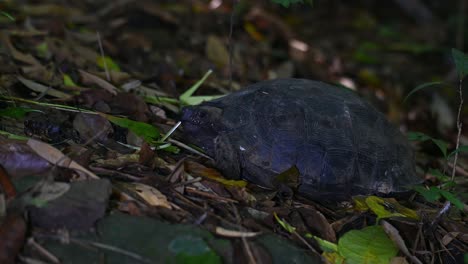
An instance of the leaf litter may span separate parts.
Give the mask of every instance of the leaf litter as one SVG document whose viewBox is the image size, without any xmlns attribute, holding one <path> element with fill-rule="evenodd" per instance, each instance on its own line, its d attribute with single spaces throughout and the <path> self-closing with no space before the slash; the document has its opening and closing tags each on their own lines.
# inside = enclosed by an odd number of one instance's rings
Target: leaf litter
<svg viewBox="0 0 468 264">
<path fill-rule="evenodd" d="M 9 197 L 0 215 L 0 262 L 4 264 L 26 259 L 54 262 L 92 262 L 105 256 L 109 263 L 161 263 L 174 262 L 201 263 L 242 262 L 246 260 L 269 263 L 319 263 L 325 259 L 333 263 L 383 263 L 406 260 L 427 263 L 459 258 L 467 251 L 466 200 L 434 186 L 448 183 L 428 172 L 428 181 L 434 184 L 423 195 L 431 198 L 394 199 L 375 197 L 357 197 L 352 204 L 319 203 L 294 196 L 290 197 L 277 190 L 264 190 L 245 181 L 226 179 L 214 167 L 211 159 L 192 146 L 185 145 L 179 129 L 175 129 L 180 106 L 196 104 L 265 77 L 301 75 L 339 83 L 341 79 L 365 88 L 360 92 L 388 111 L 394 119 L 403 101 L 411 105 L 408 116 L 399 120 L 407 130 L 424 131 L 411 134 L 418 140 L 419 152 L 429 156 L 418 160 L 418 165 L 426 171 L 429 163 L 444 172 L 443 162 L 454 153 L 460 154 L 457 171 L 466 171 L 466 135 L 457 151 L 441 138 L 447 138 L 446 131 L 436 131 L 429 118 L 431 110 L 422 97 L 421 102 L 412 102 L 437 80 L 418 86 L 427 76 L 443 73 L 428 67 L 401 67 L 415 47 L 399 28 L 389 35 L 401 34 L 408 49 L 387 53 L 379 39 L 364 41 L 361 35 L 372 35 L 371 30 L 382 32 L 385 28 L 375 15 L 360 7 L 356 10 L 344 4 L 342 17 L 326 25 L 311 21 L 297 9 L 283 9 L 271 3 L 255 4 L 222 2 L 219 8 L 198 1 L 164 2 L 139 1 L 131 5 L 126 1 L 58 5 L 45 1 L 22 5 L 12 2 L 1 4 L 2 13 L 14 18 L 2 25 L 0 60 L 11 68 L 0 67 L 0 164 L 5 168 L 0 187 Z M 327 12 L 328 4 L 318 4 L 311 11 L 323 21 L 329 21 L 334 12 Z M 400 87 L 387 80 L 391 71 L 399 73 L 398 82 L 407 87 L 416 87 L 405 99 Z M 236 21 L 233 42 L 229 42 L 227 25 L 233 12 Z M 445 214 L 437 214 L 446 199 L 457 205 Z M 455 194 L 463 194 L 465 179 L 455 178 Z M 296 182 L 289 170 L 278 177 L 281 182 Z M 463 55 L 458 54 L 459 75 L 465 75 Z M 340 29 L 340 19 L 354 21 L 347 30 Z M 314 26 L 320 34 L 302 29 Z M 434 49 L 422 49 L 421 54 L 432 53 Z M 26 109 L 15 114 L 10 109 Z M 340 48 L 345 41 L 351 48 Z M 293 2 L 278 1 L 286 6 Z"/>
</svg>

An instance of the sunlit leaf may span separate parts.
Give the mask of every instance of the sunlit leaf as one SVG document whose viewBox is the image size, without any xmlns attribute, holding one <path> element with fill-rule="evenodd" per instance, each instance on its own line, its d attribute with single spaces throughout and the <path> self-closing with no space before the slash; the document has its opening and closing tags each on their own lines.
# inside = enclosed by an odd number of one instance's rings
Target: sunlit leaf
<svg viewBox="0 0 468 264">
<path fill-rule="evenodd" d="M 365 196 L 354 196 L 352 198 L 354 202 L 354 209 L 358 211 L 365 211 L 369 210 L 369 206 L 367 205 L 365 201 L 367 197 Z"/>
<path fill-rule="evenodd" d="M 366 203 L 371 210 L 377 215 L 379 219 L 383 218 L 396 217 L 405 217 L 415 219 L 419 219 L 419 217 L 415 211 L 406 207 L 405 207 L 400 204 L 393 198 L 383 198 L 375 196 L 370 196 L 365 199 Z"/>
<path fill-rule="evenodd" d="M 296 230 L 296 228 L 288 223 L 284 220 L 279 218 L 275 211 L 273 214 L 276 220 L 286 231 L 290 233 L 294 233 Z"/>
<path fill-rule="evenodd" d="M 202 167 L 204 168 L 200 168 L 197 170 L 197 174 L 201 176 L 218 182 L 226 186 L 232 186 L 239 187 L 241 188 L 246 186 L 247 182 L 243 180 L 229 180 L 223 177 L 222 176 L 217 170 L 210 168 Z"/>
<path fill-rule="evenodd" d="M 47 43 L 47 42 L 43 41 L 45 42 L 43 42 L 39 44 L 35 47 L 38 54 L 40 56 L 45 58 L 46 57 L 50 54 L 49 49 Z"/>
<path fill-rule="evenodd" d="M 328 252 L 337 252 L 338 250 L 338 245 L 334 243 L 320 238 L 312 235 L 312 236 L 317 242 L 322 250 Z"/>
<path fill-rule="evenodd" d="M 443 83 L 441 82 L 431 82 L 429 83 L 425 83 L 418 86 L 409 92 L 405 98 L 404 98 L 403 102 L 406 102 L 412 95 L 418 91 L 419 91 L 425 88 L 431 87 L 436 85 L 440 85 Z"/>
<path fill-rule="evenodd" d="M 195 105 L 199 104 L 204 101 L 207 101 L 215 99 L 223 96 L 224 95 L 204 96 L 192 96 L 198 89 L 203 83 L 211 74 L 213 70 L 209 70 L 204 76 L 191 87 L 182 94 L 180 95 L 179 100 L 182 106 L 183 105 Z"/>
<path fill-rule="evenodd" d="M 159 130 L 155 127 L 149 124 L 142 122 L 134 121 L 127 118 L 123 118 L 105 114 L 103 113 L 98 113 L 107 119 L 111 122 L 117 125 L 128 129 L 137 135 L 143 138 L 146 142 L 151 143 L 158 140 L 160 136 Z"/>
<path fill-rule="evenodd" d="M 468 72 L 468 56 L 466 55 L 462 52 L 454 48 L 452 50 L 452 56 L 455 63 L 456 69 L 458 73 L 460 79 L 463 79 Z"/>
<path fill-rule="evenodd" d="M 106 69 L 110 71 L 121 71 L 121 70 L 117 63 L 114 62 L 111 57 L 106 56 L 102 57 L 103 56 L 99 56 L 97 59 L 97 64 L 101 69 L 106 70 Z"/>
<path fill-rule="evenodd" d="M 63 81 L 65 86 L 77 86 L 72 79 L 68 74 L 63 74 Z"/>
<path fill-rule="evenodd" d="M 339 253 L 335 252 L 323 252 L 321 256 L 327 260 L 327 263 L 340 264 L 346 263 L 345 262 L 345 260 Z"/>
<path fill-rule="evenodd" d="M 378 263 L 387 264 L 398 253 L 398 249 L 391 240 L 390 240 L 381 226 L 370 226 L 360 230 L 351 230 L 342 236 L 338 243 L 338 250 L 341 256 L 343 256 L 348 264 L 369 263 Z"/>
</svg>

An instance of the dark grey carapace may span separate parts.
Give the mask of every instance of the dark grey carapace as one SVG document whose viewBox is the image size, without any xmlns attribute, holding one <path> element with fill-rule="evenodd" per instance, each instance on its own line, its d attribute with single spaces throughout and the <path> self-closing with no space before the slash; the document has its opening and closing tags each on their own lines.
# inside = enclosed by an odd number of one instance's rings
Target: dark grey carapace
<svg viewBox="0 0 468 264">
<path fill-rule="evenodd" d="M 243 90 L 209 102 L 205 102 L 198 106 L 183 108 L 182 122 L 188 141 L 202 148 L 216 160 L 217 166 L 226 177 L 237 179 L 241 178 L 264 187 L 273 188 L 272 182 L 276 175 L 295 166 L 300 174 L 298 192 L 313 199 L 329 198 L 342 199 L 358 194 L 383 194 L 407 192 L 409 186 L 422 181 L 414 173 L 413 153 L 405 137 L 387 121 L 384 115 L 350 91 L 320 82 L 301 79 L 279 79 L 252 84 Z"/>
</svg>

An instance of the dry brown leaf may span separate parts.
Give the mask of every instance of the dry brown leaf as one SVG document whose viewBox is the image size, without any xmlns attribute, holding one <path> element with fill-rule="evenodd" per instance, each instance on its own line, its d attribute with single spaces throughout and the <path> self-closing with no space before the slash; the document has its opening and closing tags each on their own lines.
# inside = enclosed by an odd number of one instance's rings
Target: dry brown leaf
<svg viewBox="0 0 468 264">
<path fill-rule="evenodd" d="M 24 85 L 30 89 L 36 92 L 41 93 L 45 93 L 48 95 L 58 98 L 63 99 L 67 99 L 71 97 L 71 96 L 66 93 L 63 92 L 47 86 L 41 84 L 31 80 L 29 80 L 20 76 L 17 76 L 18 80 Z"/>
<path fill-rule="evenodd" d="M 146 201 L 149 205 L 153 206 L 164 207 L 168 209 L 172 209 L 172 205 L 168 202 L 167 197 L 158 190 L 156 188 L 140 183 L 132 183 L 131 185 L 136 194 Z"/>
<path fill-rule="evenodd" d="M 41 157 L 45 159 L 51 163 L 61 167 L 63 167 L 75 170 L 79 173 L 84 174 L 92 178 L 99 179 L 99 177 L 92 172 L 85 168 L 79 164 L 63 154 L 62 152 L 48 144 L 34 139 L 29 139 L 26 144 L 37 153 Z"/>
<path fill-rule="evenodd" d="M 94 75 L 82 70 L 79 70 L 80 73 L 84 83 L 87 84 L 93 83 L 106 90 L 112 94 L 115 95 L 117 95 L 118 90 L 115 86 L 103 79 L 95 75 Z"/>
<path fill-rule="evenodd" d="M 2 33 L 4 34 L 1 34 L 1 39 L 4 44 L 7 48 L 10 54 L 15 60 L 31 65 L 41 65 L 39 61 L 35 59 L 32 55 L 28 54 L 25 54 L 19 51 L 13 46 L 9 37 L 6 33 Z"/>
</svg>

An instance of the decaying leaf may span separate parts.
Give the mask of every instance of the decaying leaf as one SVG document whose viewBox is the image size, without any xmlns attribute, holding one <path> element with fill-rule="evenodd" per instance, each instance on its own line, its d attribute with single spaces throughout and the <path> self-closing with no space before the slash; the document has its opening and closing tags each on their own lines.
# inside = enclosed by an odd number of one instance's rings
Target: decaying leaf
<svg viewBox="0 0 468 264">
<path fill-rule="evenodd" d="M 92 178 L 99 179 L 95 174 L 69 158 L 57 149 L 46 143 L 32 139 L 27 140 L 27 145 L 32 149 L 41 157 L 45 159 L 49 162 L 58 166 L 69 168 L 75 170 L 79 173 L 82 173 Z"/>
<path fill-rule="evenodd" d="M 171 204 L 168 201 L 165 195 L 155 188 L 141 183 L 133 183 L 129 185 L 135 192 L 135 193 L 148 203 L 149 205 L 153 206 L 157 206 L 164 207 L 168 209 L 172 208 Z"/>
</svg>

